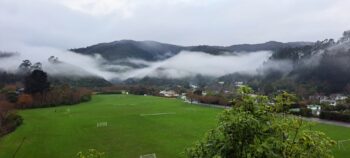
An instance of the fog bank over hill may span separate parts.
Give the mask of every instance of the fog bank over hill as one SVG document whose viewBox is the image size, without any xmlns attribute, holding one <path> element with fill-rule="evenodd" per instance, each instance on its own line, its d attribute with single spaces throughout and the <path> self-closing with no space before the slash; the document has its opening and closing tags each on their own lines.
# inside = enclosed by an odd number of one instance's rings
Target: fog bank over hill
<svg viewBox="0 0 350 158">
<path fill-rule="evenodd" d="M 266 60 L 271 56 L 272 52 L 270 51 L 263 51 L 234 55 L 230 54 L 224 55 L 213 55 L 201 52 L 193 52 L 183 51 L 176 55 L 163 61 L 149 62 L 144 61 L 143 63 L 147 65 L 146 67 L 142 68 L 134 69 L 124 72 L 120 74 L 119 78 L 123 79 L 134 78 L 152 77 L 163 78 L 173 78 L 177 79 L 181 78 L 192 77 L 199 74 L 205 76 L 218 77 L 226 74 L 235 73 L 257 74 L 257 68 L 261 67 Z M 135 61 L 140 64 L 140 60 L 130 60 L 131 64 Z"/>
<path fill-rule="evenodd" d="M 12 45 L 0 45 L 1 50 L 6 50 L 6 52 L 17 52 L 15 53 L 5 53 L 8 54 L 14 54 L 0 57 L 0 70 L 4 70 L 10 72 L 16 72 L 19 66 L 23 60 L 30 60 L 33 64 L 37 62 L 42 63 L 42 67 L 44 71 L 51 75 L 84 77 L 85 76 L 101 76 L 105 78 L 112 78 L 115 74 L 105 71 L 100 70 L 100 64 L 104 60 L 97 56 L 89 56 L 83 55 L 60 49 L 53 48 L 49 47 L 38 47 L 30 46 L 23 44 L 14 44 Z M 48 61 L 49 56 L 54 56 L 59 59 L 60 63 L 53 64 Z"/>
<path fill-rule="evenodd" d="M 308 42 L 294 42 L 284 43 L 271 41 L 259 44 L 247 44 L 227 46 L 210 46 L 206 45 L 192 46 L 181 46 L 151 41 L 139 41 L 125 40 L 107 43 L 103 43 L 77 49 L 65 50 L 47 47 L 36 47 L 23 44 L 11 45 L 0 44 L 0 48 L 3 50 L 0 54 L 0 69 L 12 72 L 16 71 L 19 65 L 23 60 L 28 59 L 34 63 L 39 62 L 43 63 L 43 68 L 49 75 L 71 77 L 99 76 L 112 82 L 138 84 L 145 82 L 151 85 L 157 82 L 167 85 L 182 83 L 180 81 L 189 81 L 199 75 L 204 76 L 203 81 L 207 78 L 222 80 L 229 83 L 238 80 L 264 87 L 265 90 L 279 85 L 281 89 L 293 87 L 296 85 L 325 85 L 326 89 L 321 87 L 316 89 L 318 91 L 337 92 L 341 91 L 346 87 L 350 87 L 349 64 L 350 32 L 344 32 L 343 37 L 336 41 L 332 39 L 328 39 L 314 43 Z M 54 56 L 58 58 L 60 62 L 53 64 L 48 61 L 49 56 Z"/>
<path fill-rule="evenodd" d="M 107 43 L 102 43 L 82 48 L 65 50 L 48 47 L 29 46 L 24 44 L 0 45 L 3 50 L 16 53 L 10 53 L 2 52 L 0 55 L 0 68 L 4 70 L 14 72 L 23 60 L 28 59 L 34 62 L 41 62 L 43 65 L 43 69 L 51 75 L 72 76 L 100 76 L 111 81 L 123 81 L 129 79 L 141 79 L 145 77 L 172 79 L 183 79 L 201 75 L 215 78 L 231 74 L 238 73 L 253 76 L 257 76 L 272 75 L 276 76 L 274 72 L 282 72 L 285 77 L 295 78 L 295 76 L 310 76 L 304 74 L 310 71 L 303 71 L 315 67 L 319 67 L 319 63 L 326 65 L 323 59 L 332 59 L 324 54 L 331 55 L 341 50 L 346 53 L 349 48 L 349 33 L 345 32 L 342 38 L 336 42 L 331 39 L 315 42 L 292 42 L 284 43 L 272 41 L 259 44 L 246 44 L 226 46 L 211 46 L 207 45 L 191 46 L 182 46 L 163 43 L 152 41 L 142 41 L 124 40 Z M 49 63 L 47 59 L 51 56 L 58 57 L 61 62 L 57 64 Z M 338 64 L 343 63 L 339 61 Z"/>
<path fill-rule="evenodd" d="M 23 44 L 12 44 L 8 45 L 2 44 L 0 48 L 9 52 L 18 52 L 11 55 L 8 53 L 2 53 L 0 68 L 7 71 L 14 72 L 17 70 L 18 66 L 23 60 L 27 59 L 33 62 L 41 62 L 43 65 L 43 69 L 51 75 L 78 76 L 100 76 L 109 80 L 124 80 L 130 78 L 141 78 L 145 77 L 170 78 L 180 79 L 197 75 L 202 75 L 214 77 L 218 77 L 227 74 L 241 72 L 239 73 L 255 74 L 257 69 L 271 56 L 273 50 L 291 46 L 290 44 L 277 42 L 269 42 L 261 44 L 232 46 L 228 47 L 203 45 L 199 46 L 179 46 L 151 41 L 139 41 L 123 40 L 125 41 L 99 44 L 93 46 L 80 49 L 73 49 L 74 52 L 55 48 L 47 47 L 30 46 Z M 48 62 L 49 56 L 54 56 L 63 62 L 53 65 Z M 293 43 L 293 46 L 306 45 L 309 43 Z M 250 52 L 244 50 L 257 50 Z"/>
</svg>

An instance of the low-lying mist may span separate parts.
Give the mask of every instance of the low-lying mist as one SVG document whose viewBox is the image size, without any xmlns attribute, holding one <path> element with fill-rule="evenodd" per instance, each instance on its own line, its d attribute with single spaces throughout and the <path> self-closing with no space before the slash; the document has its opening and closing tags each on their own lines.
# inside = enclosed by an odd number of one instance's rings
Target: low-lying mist
<svg viewBox="0 0 350 158">
<path fill-rule="evenodd" d="M 139 59 L 126 59 L 122 63 L 117 61 L 111 63 L 107 62 L 102 57 L 97 55 L 93 56 L 82 55 L 74 52 L 47 47 L 38 47 L 23 45 L 15 45 L 11 46 L 1 47 L 1 49 L 11 52 L 19 52 L 12 56 L 0 58 L 0 69 L 11 72 L 15 72 L 22 61 L 26 59 L 30 60 L 33 63 L 38 62 L 42 63 L 43 70 L 52 75 L 81 76 L 90 76 L 97 75 L 109 80 L 113 79 L 124 80 L 130 78 L 142 78 L 147 76 L 151 77 L 168 78 L 180 78 L 191 77 L 199 74 L 207 76 L 218 77 L 227 74 L 239 72 L 242 73 L 253 74 L 257 73 L 257 69 L 262 66 L 265 61 L 271 56 L 272 52 L 268 51 L 250 52 L 222 55 L 212 55 L 201 52 L 194 52 L 184 51 L 174 56 L 161 61 L 150 62 Z M 47 59 L 51 56 L 59 57 L 57 58 L 63 63 L 55 64 L 51 64 Z M 129 63 L 135 65 L 143 65 L 139 67 L 130 67 L 124 63 Z M 120 69 L 124 71 L 112 71 L 112 69 Z"/>
<path fill-rule="evenodd" d="M 141 78 L 147 76 L 153 77 L 172 78 L 179 78 L 190 77 L 194 76 L 198 74 L 207 76 L 218 77 L 227 74 L 241 72 L 239 73 L 244 73 L 253 74 L 257 73 L 257 69 L 273 54 L 269 51 L 263 51 L 247 53 L 241 53 L 237 55 L 213 55 L 201 52 L 194 52 L 184 51 L 172 57 L 162 61 L 154 62 L 149 62 L 137 60 L 128 60 L 132 63 L 141 63 L 149 65 L 144 68 L 130 70 L 121 74 L 120 74 L 119 78 L 123 79 L 132 78 Z"/>
<path fill-rule="evenodd" d="M 10 72 L 16 72 L 18 68 L 22 61 L 27 59 L 34 63 L 38 62 L 42 63 L 42 67 L 44 71 L 51 75 L 81 76 L 101 76 L 107 79 L 112 78 L 116 76 L 114 73 L 106 71 L 101 70 L 100 67 L 101 63 L 105 60 L 98 56 L 87 56 L 64 50 L 62 50 L 50 47 L 37 47 L 19 44 L 15 45 L 11 45 L 1 46 L 0 49 L 5 50 L 8 52 L 16 52 L 15 55 L 7 57 L 0 58 L 0 69 Z M 58 64 L 53 64 L 49 63 L 48 58 L 52 56 L 58 57 L 59 61 L 63 62 Z"/>
</svg>

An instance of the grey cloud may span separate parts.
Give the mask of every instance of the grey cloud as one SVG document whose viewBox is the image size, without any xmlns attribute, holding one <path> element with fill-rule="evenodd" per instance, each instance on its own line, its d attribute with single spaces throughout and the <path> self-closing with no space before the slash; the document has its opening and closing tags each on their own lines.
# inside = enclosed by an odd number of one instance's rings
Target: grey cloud
<svg viewBox="0 0 350 158">
<path fill-rule="evenodd" d="M 124 0 L 119 1 L 111 0 L 68 0 L 72 2 L 86 1 L 98 7 L 90 14 L 88 6 L 84 12 L 62 4 L 65 0 L 50 1 L 46 0 L 1 0 L 0 5 L 0 42 L 19 41 L 34 45 L 49 46 L 63 48 L 79 47 L 102 42 L 112 41 L 120 39 L 152 40 L 185 45 L 205 44 L 220 45 L 228 45 L 238 43 L 251 43 L 264 42 L 269 40 L 288 41 L 312 41 L 330 37 L 337 38 L 339 34 L 350 26 L 348 7 L 350 2 L 346 0 L 263 0 L 259 1 L 253 0 L 137 0 L 128 1 Z M 100 10 L 104 10 L 109 3 L 116 6 L 106 13 L 93 15 Z"/>
<path fill-rule="evenodd" d="M 147 62 L 148 67 L 137 69 L 131 70 L 124 73 L 118 75 L 121 79 L 134 78 L 141 78 L 146 76 L 155 77 L 175 78 L 179 78 L 192 77 L 199 74 L 207 76 L 217 77 L 228 74 L 233 73 L 239 72 L 241 73 L 256 74 L 258 68 L 262 66 L 265 61 L 271 56 L 271 52 L 265 51 L 246 53 L 239 55 L 227 55 L 217 56 L 204 53 L 200 52 L 191 52 L 183 51 L 177 55 L 166 60 L 157 62 Z M 138 60 L 135 60 L 138 63 L 142 63 Z"/>
</svg>

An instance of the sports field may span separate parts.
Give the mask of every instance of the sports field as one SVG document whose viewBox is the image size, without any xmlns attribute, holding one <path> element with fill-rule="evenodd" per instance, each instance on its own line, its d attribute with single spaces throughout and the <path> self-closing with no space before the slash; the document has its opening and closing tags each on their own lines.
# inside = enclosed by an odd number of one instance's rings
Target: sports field
<svg viewBox="0 0 350 158">
<path fill-rule="evenodd" d="M 180 100 L 146 96 L 118 95 L 96 95 L 91 102 L 85 103 L 79 105 L 40 109 L 26 110 L 20 112 L 24 119 L 24 124 L 13 133 L 0 140 L 0 158 L 11 158 L 22 141 L 25 137 L 23 144 L 16 155 L 17 158 L 69 158 L 74 157 L 77 152 L 93 148 L 105 152 L 107 158 L 138 158 L 140 155 L 154 153 L 160 158 L 184 157 L 183 151 L 185 147 L 190 145 L 196 140 L 201 138 L 208 129 L 215 126 L 217 115 L 222 109 L 209 108 L 205 108 L 184 103 Z M 96 127 L 99 122 L 102 127 Z M 107 122 L 107 126 L 103 125 Z"/>
<path fill-rule="evenodd" d="M 339 141 L 340 143 L 335 145 L 335 148 L 333 149 L 335 157 L 336 158 L 349 158 L 350 156 L 350 128 L 346 127 L 342 127 L 333 125 L 319 124 L 314 124 L 316 125 L 312 128 L 316 130 L 322 131 L 325 133 L 334 140 L 338 142 Z"/>
<path fill-rule="evenodd" d="M 96 95 L 91 102 L 73 106 L 65 106 L 52 108 L 25 110 L 19 112 L 24 117 L 24 124 L 19 127 L 16 131 L 6 136 L 0 140 L 0 158 L 12 158 L 15 153 L 15 158 L 68 158 L 75 157 L 77 152 L 93 148 L 105 152 L 107 158 L 137 158 L 141 155 L 155 153 L 158 158 L 168 158 L 185 157 L 183 152 L 185 148 L 192 145 L 194 141 L 201 139 L 206 131 L 215 126 L 217 119 L 217 115 L 223 110 L 214 108 L 204 107 L 184 103 L 180 100 L 148 96 L 118 95 Z M 336 140 L 350 139 L 350 128 L 340 127 L 322 124 L 314 127 L 323 131 Z M 336 157 L 347 157 L 350 153 L 350 142 L 345 142 L 341 148 L 336 147 L 335 151 Z"/>
</svg>

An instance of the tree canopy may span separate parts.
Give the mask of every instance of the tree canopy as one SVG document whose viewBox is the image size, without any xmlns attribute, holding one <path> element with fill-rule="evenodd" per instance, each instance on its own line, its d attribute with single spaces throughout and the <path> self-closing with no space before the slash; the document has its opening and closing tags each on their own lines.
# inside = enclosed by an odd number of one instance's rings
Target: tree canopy
<svg viewBox="0 0 350 158">
<path fill-rule="evenodd" d="M 310 125 L 301 119 L 290 116 L 281 115 L 279 112 L 283 112 L 283 105 L 287 106 L 291 104 L 293 100 L 293 96 L 285 92 L 276 97 L 276 101 L 275 105 L 270 105 L 268 97 L 259 95 L 251 95 L 252 91 L 249 87 L 241 87 L 238 91 L 239 96 L 235 100 L 231 109 L 226 110 L 220 115 L 217 127 L 209 131 L 206 135 L 204 139 L 198 142 L 192 147 L 186 150 L 187 156 L 193 158 L 282 158 L 326 158 L 333 157 L 331 151 L 334 141 L 327 137 L 324 133 L 312 130 L 306 127 Z"/>
<path fill-rule="evenodd" d="M 44 71 L 40 70 L 33 70 L 30 75 L 28 75 L 25 79 L 25 92 L 31 94 L 38 93 L 42 93 L 50 89 L 50 83 L 48 82 L 47 75 Z"/>
</svg>

